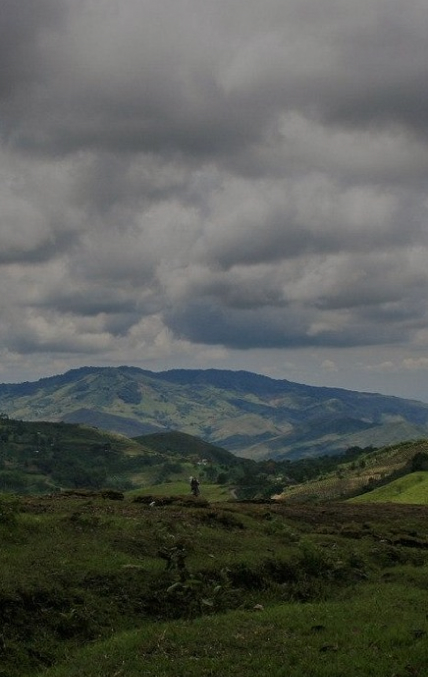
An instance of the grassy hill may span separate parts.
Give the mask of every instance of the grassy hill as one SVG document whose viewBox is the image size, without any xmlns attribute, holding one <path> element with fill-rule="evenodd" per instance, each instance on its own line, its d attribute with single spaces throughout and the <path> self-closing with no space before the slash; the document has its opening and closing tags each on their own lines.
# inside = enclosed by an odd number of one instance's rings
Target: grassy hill
<svg viewBox="0 0 428 677">
<path fill-rule="evenodd" d="M 0 497 L 0 569 L 1 673 L 6 677 L 184 677 L 284 675 L 317 677 L 425 675 L 427 662 L 428 544 L 426 536 L 427 506 L 353 504 L 307 505 L 230 503 L 210 505 L 205 501 L 175 497 L 157 508 L 127 496 L 121 502 L 82 493 L 16 499 Z"/>
<path fill-rule="evenodd" d="M 386 485 L 373 490 L 368 493 L 364 493 L 350 501 L 354 502 L 385 502 L 409 504 L 428 505 L 428 471 L 418 471 L 404 476 L 392 481 Z"/>
<path fill-rule="evenodd" d="M 24 420 L 45 420 L 80 423 L 133 437 L 149 434 L 178 430 L 228 450 L 239 456 L 261 460 L 268 458 L 280 460 L 344 452 L 350 446 L 381 446 L 411 439 L 419 439 L 428 435 L 428 404 L 374 394 L 327 388 L 312 387 L 250 373 L 219 370 L 178 370 L 156 373 L 131 367 L 105 368 L 86 367 L 32 383 L 0 384 L 0 412 Z"/>
<path fill-rule="evenodd" d="M 379 492 L 378 496 L 387 495 L 388 487 L 390 483 L 399 478 L 401 483 L 405 475 L 411 474 L 413 467 L 413 460 L 420 455 L 424 458 L 428 458 L 428 440 L 423 440 L 406 442 L 361 454 L 356 460 L 338 463 L 334 470 L 312 480 L 293 486 L 286 487 L 279 497 L 283 500 L 290 501 L 310 501 L 343 500 L 361 494 L 365 496 L 359 500 L 371 501 L 371 497 L 375 495 L 374 489 L 381 485 L 388 485 L 384 487 L 385 493 Z"/>
<path fill-rule="evenodd" d="M 80 487 L 97 488 L 104 486 L 121 489 L 131 486 L 133 475 L 144 468 L 155 466 L 163 462 L 162 456 L 144 445 L 123 436 L 85 426 L 40 421 L 36 423 L 10 419 L 4 416 L 0 420 L 0 491 L 15 491 L 19 493 L 31 493 L 51 491 L 60 488 Z"/>
<path fill-rule="evenodd" d="M 214 463 L 236 466 L 242 464 L 243 461 L 238 460 L 234 455 L 222 448 L 211 444 L 201 439 L 188 434 L 177 431 L 173 431 L 169 433 L 157 433 L 138 437 L 134 440 L 154 450 L 183 458 L 192 459 L 197 461 L 204 460 Z"/>
<path fill-rule="evenodd" d="M 221 501 L 231 497 L 242 499 L 268 499 L 275 495 L 287 501 L 340 500 L 366 492 L 416 470 L 428 470 L 428 460 L 423 465 L 414 465 L 414 459 L 419 455 L 428 459 L 428 442 L 424 440 L 403 443 L 377 450 L 352 448 L 343 455 L 280 461 L 271 460 L 258 462 L 240 458 L 221 448 L 182 432 L 156 433 L 132 439 L 84 425 L 47 422 L 28 422 L 10 419 L 3 415 L 0 419 L 0 491 L 13 492 L 21 494 L 48 493 L 62 489 L 109 489 L 121 491 L 134 491 L 144 495 L 188 494 L 190 476 L 198 476 L 204 496 L 211 501 Z"/>
<path fill-rule="evenodd" d="M 189 476 L 197 474 L 204 486 L 204 491 L 213 501 L 215 496 L 220 500 L 230 495 L 230 486 L 252 462 L 239 459 L 229 452 L 182 433 L 162 433 L 137 439 L 129 439 L 124 436 L 83 425 L 47 422 L 27 422 L 8 418 L 3 415 L 0 419 L 0 491 L 23 493 L 46 493 L 61 489 L 83 488 L 90 489 L 107 488 L 121 490 L 138 489 L 145 492 L 189 493 Z"/>
</svg>

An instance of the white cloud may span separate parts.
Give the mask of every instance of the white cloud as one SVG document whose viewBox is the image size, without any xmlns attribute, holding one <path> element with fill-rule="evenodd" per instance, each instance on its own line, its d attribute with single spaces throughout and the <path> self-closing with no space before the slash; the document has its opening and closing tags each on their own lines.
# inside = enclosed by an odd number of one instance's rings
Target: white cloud
<svg viewBox="0 0 428 677">
<path fill-rule="evenodd" d="M 324 360 L 321 364 L 321 368 L 326 371 L 329 372 L 337 372 L 338 370 L 337 366 L 334 361 L 330 360 Z"/>
<path fill-rule="evenodd" d="M 420 357 L 418 358 L 407 358 L 403 360 L 403 364 L 405 368 L 409 370 L 416 371 L 421 369 L 426 371 L 428 368 L 428 357 Z"/>
</svg>

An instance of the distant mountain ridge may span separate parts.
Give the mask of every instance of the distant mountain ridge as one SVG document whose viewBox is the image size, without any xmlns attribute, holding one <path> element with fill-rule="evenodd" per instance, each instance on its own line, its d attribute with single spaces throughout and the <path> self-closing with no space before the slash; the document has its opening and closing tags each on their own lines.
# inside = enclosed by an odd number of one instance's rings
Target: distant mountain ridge
<svg viewBox="0 0 428 677">
<path fill-rule="evenodd" d="M 408 440 L 428 437 L 428 404 L 396 397 L 333 388 L 309 386 L 243 371 L 215 370 L 172 370 L 157 373 L 130 366 L 116 367 L 84 367 L 69 371 L 64 374 L 18 384 L 0 384 L 0 413 L 30 421 L 44 420 L 83 423 L 133 437 L 175 430 L 198 437 L 241 456 L 260 460 L 266 458 L 291 459 L 328 453 L 339 453 L 352 446 L 382 446 Z"/>
</svg>

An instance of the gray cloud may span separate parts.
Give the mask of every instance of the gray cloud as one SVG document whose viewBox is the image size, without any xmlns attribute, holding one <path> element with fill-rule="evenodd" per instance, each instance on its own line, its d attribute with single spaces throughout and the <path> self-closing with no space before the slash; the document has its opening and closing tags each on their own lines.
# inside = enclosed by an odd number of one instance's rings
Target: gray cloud
<svg viewBox="0 0 428 677">
<path fill-rule="evenodd" d="M 62 16 L 61 7 L 55 2 L 51 0 L 22 0 L 18 5 L 12 0 L 3 0 L 0 10 L 0 61 L 2 65 L 0 77 L 0 100 L 7 100 L 19 95 L 23 88 L 34 85 L 39 71 L 37 60 L 34 58 L 38 51 L 37 43 L 45 31 L 57 28 Z"/>
<path fill-rule="evenodd" d="M 0 369 L 12 379 L 19 361 L 34 375 L 84 362 L 122 364 L 127 362 L 150 367 L 232 365 L 287 376 L 290 368 L 295 379 L 316 377 L 305 372 L 309 354 L 326 366 L 332 383 L 351 387 L 361 372 L 393 389 L 388 373 L 415 379 L 414 364 L 423 365 L 428 342 L 427 203 L 428 152 L 427 119 L 428 10 L 422 0 L 344 0 L 265 0 L 217 0 L 123 0 L 54 0 L 3 1 L 0 11 L 0 219 L 0 345 Z M 413 390 L 428 399 L 420 385 Z"/>
</svg>

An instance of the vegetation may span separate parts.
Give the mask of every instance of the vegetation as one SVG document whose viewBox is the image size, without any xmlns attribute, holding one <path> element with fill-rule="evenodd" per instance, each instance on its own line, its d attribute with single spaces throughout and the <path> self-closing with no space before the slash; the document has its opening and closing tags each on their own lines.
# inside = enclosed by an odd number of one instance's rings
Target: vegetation
<svg viewBox="0 0 428 677">
<path fill-rule="evenodd" d="M 376 450 L 371 449 L 359 450 L 352 460 L 348 460 L 347 455 L 343 455 L 336 459 L 336 464 L 335 468 L 325 473 L 321 473 L 313 479 L 302 483 L 285 487 L 281 495 L 281 499 L 289 501 L 311 501 L 344 500 L 364 494 L 367 501 L 371 501 L 371 496 L 376 489 L 383 486 L 387 487 L 392 481 L 402 478 L 415 471 L 428 467 L 428 440 L 419 440 L 412 442 L 406 442 Z M 379 495 L 388 495 L 388 489 Z"/>
<path fill-rule="evenodd" d="M 4 677 L 93 677 L 199 675 L 308 675 L 316 677 L 335 675 L 423 675 L 427 661 L 428 543 L 426 536 L 427 508 L 418 506 L 332 504 L 323 506 L 226 502 L 210 505 L 206 500 L 171 496 L 155 505 L 128 497 L 118 500 L 82 491 L 48 496 L 1 499 L 0 612 L 2 625 L 0 674 Z"/>
<path fill-rule="evenodd" d="M 408 442 L 380 449 L 352 447 L 340 456 L 257 462 L 239 458 L 200 439 L 176 432 L 150 435 L 132 440 L 87 426 L 59 423 L 19 421 L 0 416 L 0 573 L 0 677 L 131 677 L 143 674 L 154 677 L 269 674 L 275 676 L 342 677 L 424 675 L 427 661 L 428 545 L 426 526 L 428 515 L 428 441 Z M 203 493 L 196 499 L 189 492 L 189 475 L 198 475 Z M 282 495 L 281 501 L 270 500 L 274 493 Z"/>
<path fill-rule="evenodd" d="M 428 472 L 424 471 L 418 472 L 410 473 L 390 482 L 383 486 L 376 488 L 369 492 L 366 492 L 350 500 L 354 502 L 388 502 L 409 504 L 428 505 Z"/>
<path fill-rule="evenodd" d="M 61 423 L 31 422 L 10 419 L 3 415 L 0 419 L 0 492 L 24 494 L 49 493 L 59 490 L 84 488 L 96 491 L 104 488 L 147 494 L 186 494 L 189 490 L 189 477 L 198 476 L 205 496 L 211 501 L 224 501 L 231 497 L 239 500 L 266 499 L 279 495 L 285 500 L 343 500 L 375 489 L 412 472 L 425 472 L 428 468 L 428 442 L 424 440 L 404 443 L 381 449 L 352 447 L 341 455 L 278 461 L 271 460 L 257 462 L 237 457 L 229 452 L 190 435 L 177 432 L 161 433 L 130 439 L 88 426 Z"/>
<path fill-rule="evenodd" d="M 127 438 L 88 427 L 61 423 L 39 422 L 33 423 L 10 419 L 4 416 L 0 420 L 0 491 L 23 493 L 49 492 L 61 488 L 71 488 L 84 487 L 96 489 L 106 486 L 123 489 L 131 487 L 133 475 L 139 470 L 161 464 L 164 460 L 155 452 Z"/>
<path fill-rule="evenodd" d="M 343 453 L 349 447 L 384 446 L 428 436 L 428 404 L 393 397 L 328 388 L 312 387 L 241 371 L 211 370 L 178 370 L 156 373 L 124 366 L 117 368 L 86 367 L 31 383 L 0 384 L 0 410 L 11 417 L 26 420 L 43 420 L 79 423 L 132 437 L 176 430 L 195 436 L 247 458 L 259 461 L 272 458 L 278 461 Z"/>
<path fill-rule="evenodd" d="M 273 606 L 256 613 L 239 611 L 214 617 L 165 623 L 122 634 L 82 651 L 75 659 L 46 673 L 46 677 L 113 677 L 117 675 L 159 677 L 191 676 L 204 677 L 221 674 L 227 677 L 258 677 L 262 675 L 300 677 L 305 674 L 311 677 L 370 677 L 386 677 L 392 675 L 423 675 L 427 658 L 424 617 L 425 594 L 410 590 L 404 585 L 389 586 L 386 599 L 378 600 L 378 586 L 366 586 L 358 598 L 354 597 L 348 602 L 327 602 L 308 605 L 293 604 Z M 405 615 L 398 618 L 394 611 L 399 607 L 405 609 Z"/>
<path fill-rule="evenodd" d="M 153 441 L 150 437 L 133 440 L 88 426 L 60 423 L 19 421 L 3 416 L 0 420 L 0 491 L 23 494 L 48 493 L 59 489 L 86 488 L 95 490 L 106 487 L 124 491 L 137 488 L 152 492 L 153 488 L 171 485 L 167 491 L 187 492 L 190 475 L 198 475 L 205 485 L 205 492 L 210 491 L 212 497 L 217 493 L 221 499 L 230 495 L 230 488 L 244 473 L 247 466 L 258 467 L 254 462 L 236 458 L 231 453 L 190 436 L 177 433 L 165 434 Z"/>
</svg>

